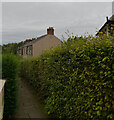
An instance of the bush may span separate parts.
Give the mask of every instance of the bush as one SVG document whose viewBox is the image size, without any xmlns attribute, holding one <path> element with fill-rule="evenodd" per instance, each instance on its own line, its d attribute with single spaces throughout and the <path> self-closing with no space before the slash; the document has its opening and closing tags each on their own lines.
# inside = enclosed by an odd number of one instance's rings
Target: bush
<svg viewBox="0 0 114 120">
<path fill-rule="evenodd" d="M 2 79 L 2 54 L 0 52 L 0 79 Z"/>
<path fill-rule="evenodd" d="M 93 120 L 100 119 L 112 119 L 113 101 L 113 81 L 114 55 L 114 50 L 113 52 L 114 47 L 112 43 L 112 38 L 104 36 L 102 37 L 93 37 L 89 36 L 84 38 L 81 37 L 69 38 L 69 40 L 61 45 L 61 47 L 54 48 L 49 51 L 45 51 L 41 56 L 34 58 L 24 59 L 21 65 L 21 76 L 30 82 L 39 93 L 39 90 L 42 96 L 45 101 L 45 108 L 50 116 L 55 118 L 64 119 L 95 119 Z"/>
<path fill-rule="evenodd" d="M 18 73 L 19 69 L 18 70 L 19 66 L 19 62 L 17 57 L 13 55 L 9 54 L 3 54 L 2 57 L 2 78 L 5 79 L 6 79 L 5 89 L 4 104 L 4 119 L 9 118 L 14 114 L 17 107 L 17 96 L 18 80 L 18 75 L 17 77 Z"/>
</svg>

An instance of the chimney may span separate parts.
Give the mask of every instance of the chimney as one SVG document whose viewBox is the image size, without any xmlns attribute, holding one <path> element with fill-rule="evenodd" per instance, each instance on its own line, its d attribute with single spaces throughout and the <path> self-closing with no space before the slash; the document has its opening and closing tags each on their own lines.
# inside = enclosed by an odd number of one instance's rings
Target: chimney
<svg viewBox="0 0 114 120">
<path fill-rule="evenodd" d="M 32 41 L 36 40 L 36 38 L 32 38 Z"/>
<path fill-rule="evenodd" d="M 53 27 L 49 27 L 47 30 L 47 35 L 54 35 L 54 31 Z"/>
<path fill-rule="evenodd" d="M 106 19 L 108 23 L 108 15 L 106 18 Z"/>
<path fill-rule="evenodd" d="M 25 43 L 27 43 L 31 40 L 28 40 L 27 38 Z"/>
</svg>

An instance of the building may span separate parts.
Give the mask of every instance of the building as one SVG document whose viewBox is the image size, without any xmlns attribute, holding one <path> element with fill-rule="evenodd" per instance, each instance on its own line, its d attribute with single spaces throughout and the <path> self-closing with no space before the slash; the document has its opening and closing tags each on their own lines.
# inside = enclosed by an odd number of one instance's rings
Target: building
<svg viewBox="0 0 114 120">
<path fill-rule="evenodd" d="M 112 3 L 112 15 L 109 20 L 107 16 L 106 19 L 107 21 L 105 23 L 100 29 L 97 33 L 96 35 L 100 35 L 105 34 L 108 36 L 109 35 L 114 36 L 114 0 Z"/>
<path fill-rule="evenodd" d="M 112 18 L 111 16 L 109 20 L 108 17 L 106 17 L 107 21 L 105 23 L 100 29 L 97 33 L 96 35 L 100 35 L 105 34 L 108 36 L 109 35 L 114 36 L 114 15 L 112 15 Z"/>
<path fill-rule="evenodd" d="M 26 58 L 30 56 L 38 56 L 46 49 L 50 49 L 50 48 L 61 44 L 61 41 L 54 35 L 54 31 L 53 27 L 49 27 L 47 30 L 47 34 L 39 37 L 37 38 L 33 38 L 30 40 L 31 39 L 27 40 L 26 41 L 26 42 L 23 46 L 18 48 L 17 53 L 18 55 L 24 57 L 22 58 Z"/>
</svg>

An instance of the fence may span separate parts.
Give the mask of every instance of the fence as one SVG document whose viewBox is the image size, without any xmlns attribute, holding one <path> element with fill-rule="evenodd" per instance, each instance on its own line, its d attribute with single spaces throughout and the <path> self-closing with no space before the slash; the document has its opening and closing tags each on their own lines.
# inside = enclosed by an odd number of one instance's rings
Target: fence
<svg viewBox="0 0 114 120">
<path fill-rule="evenodd" d="M 4 106 L 4 88 L 5 80 L 0 79 L 0 120 L 4 119 L 3 118 L 3 114 Z"/>
</svg>

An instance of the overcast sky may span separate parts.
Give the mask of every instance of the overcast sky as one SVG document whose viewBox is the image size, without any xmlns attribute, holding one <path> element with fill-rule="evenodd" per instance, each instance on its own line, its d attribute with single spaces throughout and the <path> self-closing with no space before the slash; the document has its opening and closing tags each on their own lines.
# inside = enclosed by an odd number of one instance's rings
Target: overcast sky
<svg viewBox="0 0 114 120">
<path fill-rule="evenodd" d="M 49 26 L 53 26 L 55 30 L 55 34 L 58 38 L 62 39 L 62 35 L 66 37 L 65 32 L 68 30 L 75 35 L 83 35 L 88 32 L 90 34 L 91 34 L 95 35 L 96 31 L 106 22 L 106 16 L 111 16 L 112 14 L 112 2 L 67 2 L 69 3 L 63 2 L 57 2 L 59 3 L 53 2 L 41 2 L 3 2 L 2 5 L 2 43 L 4 44 L 23 41 L 29 38 L 39 37 L 40 36 L 46 34 L 46 30 Z"/>
</svg>

